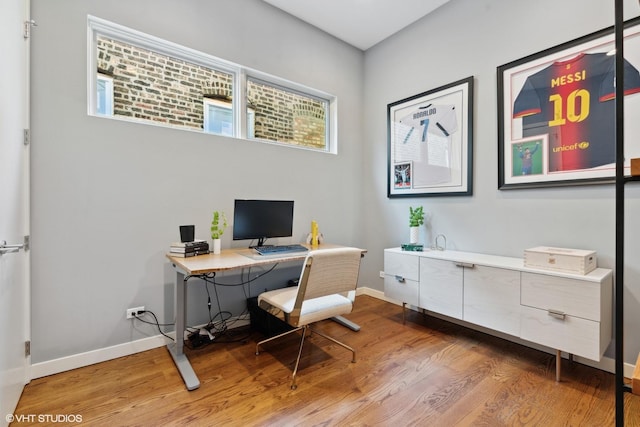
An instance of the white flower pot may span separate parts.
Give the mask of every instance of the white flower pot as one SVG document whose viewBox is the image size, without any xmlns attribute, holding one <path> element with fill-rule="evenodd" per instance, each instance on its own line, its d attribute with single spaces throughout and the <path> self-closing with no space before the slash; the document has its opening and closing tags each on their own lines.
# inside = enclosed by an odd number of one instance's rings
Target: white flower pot
<svg viewBox="0 0 640 427">
<path fill-rule="evenodd" d="M 419 227 L 415 226 L 416 227 L 410 227 L 410 239 L 409 243 L 412 244 L 417 244 L 419 239 Z"/>
<path fill-rule="evenodd" d="M 220 254 L 221 250 L 221 239 L 213 239 L 213 253 L 216 254 Z"/>
</svg>

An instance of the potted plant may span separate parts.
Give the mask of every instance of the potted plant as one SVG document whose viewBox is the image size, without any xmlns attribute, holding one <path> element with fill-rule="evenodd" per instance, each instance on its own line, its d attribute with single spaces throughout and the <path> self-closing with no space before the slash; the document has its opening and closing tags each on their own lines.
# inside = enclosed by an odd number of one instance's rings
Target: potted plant
<svg viewBox="0 0 640 427">
<path fill-rule="evenodd" d="M 422 206 L 416 208 L 410 207 L 410 216 L 409 220 L 410 230 L 410 243 L 414 244 L 418 243 L 419 231 L 419 226 L 424 225 L 424 211 Z"/>
<path fill-rule="evenodd" d="M 214 211 L 212 220 L 211 225 L 211 236 L 213 243 L 213 254 L 219 254 L 221 249 L 220 239 L 228 225 L 225 213 L 218 211 Z"/>
</svg>

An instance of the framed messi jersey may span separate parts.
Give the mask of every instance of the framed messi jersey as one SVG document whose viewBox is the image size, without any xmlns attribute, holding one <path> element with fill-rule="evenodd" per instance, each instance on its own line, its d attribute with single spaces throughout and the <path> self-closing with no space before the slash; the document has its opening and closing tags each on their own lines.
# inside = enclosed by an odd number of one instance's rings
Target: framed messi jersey
<svg viewBox="0 0 640 427">
<path fill-rule="evenodd" d="M 498 67 L 499 189 L 613 182 L 615 176 L 616 146 L 616 109 L 615 105 L 616 87 L 615 51 L 613 28 L 609 28 Z M 626 172 L 630 167 L 629 158 L 640 157 L 640 79 L 640 20 L 626 22 L 624 33 L 624 76 L 625 146 Z"/>
</svg>

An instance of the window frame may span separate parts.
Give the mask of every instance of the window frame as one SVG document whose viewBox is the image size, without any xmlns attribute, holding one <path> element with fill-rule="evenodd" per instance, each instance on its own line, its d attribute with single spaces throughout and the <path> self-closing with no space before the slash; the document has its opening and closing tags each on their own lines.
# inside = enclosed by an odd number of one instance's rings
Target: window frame
<svg viewBox="0 0 640 427">
<path fill-rule="evenodd" d="M 185 130 L 198 131 L 179 126 L 114 115 L 108 116 L 97 114 L 97 39 L 98 35 L 110 38 L 164 55 L 232 75 L 232 109 L 234 125 L 234 133 L 233 138 L 257 141 L 289 147 L 333 154 L 337 154 L 337 97 L 333 95 L 256 70 L 245 67 L 204 53 L 88 14 L 87 19 L 88 55 L 87 70 L 88 82 L 87 87 L 88 115 L 181 129 Z M 247 83 L 249 78 L 283 90 L 325 102 L 325 145 L 324 149 L 252 137 L 248 133 Z M 202 132 L 204 132 L 204 119 Z"/>
</svg>

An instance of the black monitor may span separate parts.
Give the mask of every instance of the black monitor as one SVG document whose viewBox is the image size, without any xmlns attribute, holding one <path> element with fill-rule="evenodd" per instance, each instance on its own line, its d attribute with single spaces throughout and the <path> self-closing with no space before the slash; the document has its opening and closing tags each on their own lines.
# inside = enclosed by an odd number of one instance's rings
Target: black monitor
<svg viewBox="0 0 640 427">
<path fill-rule="evenodd" d="M 258 239 L 257 246 L 263 246 L 266 239 L 271 238 L 292 236 L 293 222 L 293 213 L 294 201 L 267 200 L 235 200 L 234 210 L 233 233 L 233 240 L 251 240 Z"/>
</svg>

